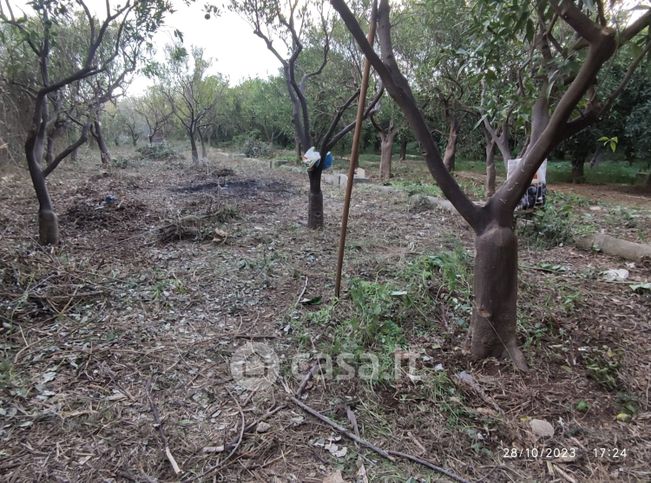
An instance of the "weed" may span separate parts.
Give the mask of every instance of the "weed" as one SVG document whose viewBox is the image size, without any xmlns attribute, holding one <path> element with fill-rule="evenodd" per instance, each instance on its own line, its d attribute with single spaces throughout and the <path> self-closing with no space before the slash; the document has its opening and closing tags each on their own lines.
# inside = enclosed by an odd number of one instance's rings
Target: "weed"
<svg viewBox="0 0 651 483">
<path fill-rule="evenodd" d="M 483 184 L 479 183 L 475 180 L 461 177 L 456 177 L 456 182 L 460 185 L 464 192 L 468 194 L 472 199 L 479 200 L 484 199 L 485 195 L 485 188 Z"/>
<path fill-rule="evenodd" d="M 159 300 L 164 299 L 172 293 L 185 293 L 186 289 L 182 281 L 175 277 L 171 278 L 166 278 L 156 281 L 152 287 L 152 298 L 155 300 Z"/>
<path fill-rule="evenodd" d="M 639 404 L 637 399 L 633 396 L 627 393 L 621 392 L 617 394 L 617 403 L 619 407 L 620 412 L 628 415 L 633 416 L 637 414 L 639 410 Z"/>
<path fill-rule="evenodd" d="M 576 403 L 575 407 L 577 411 L 586 413 L 590 408 L 590 407 L 589 403 L 584 400 L 581 400 Z"/>
<path fill-rule="evenodd" d="M 437 408 L 437 410 L 446 420 L 447 426 L 452 427 L 465 426 L 465 422 L 473 418 L 473 414 L 469 411 L 464 403 L 464 397 L 452 380 L 446 370 L 438 370 L 424 367 L 419 369 L 418 373 L 420 382 L 410 390 L 400 394 L 400 399 L 404 402 L 415 399 L 419 401 L 425 400 L 429 404 Z"/>
<path fill-rule="evenodd" d="M 547 204 L 544 208 L 536 209 L 530 217 L 518 226 L 519 237 L 534 247 L 546 249 L 561 245 L 570 243 L 574 237 L 572 229 L 574 224 L 573 215 L 572 217 L 573 208 L 570 204 L 552 203 Z"/>
<path fill-rule="evenodd" d="M 407 192 L 408 196 L 411 196 L 415 194 L 420 194 L 437 197 L 442 197 L 442 192 L 438 186 L 434 184 L 426 183 L 403 180 L 395 180 L 391 182 L 391 185 L 399 189 Z"/>
<path fill-rule="evenodd" d="M 394 355 L 395 350 L 406 345 L 403 329 L 397 322 L 401 320 L 398 311 L 400 303 L 393 288 L 386 284 L 353 279 L 351 282 L 349 292 L 354 311 L 353 315 L 339 324 L 334 331 L 332 339 L 327 350 L 334 355 L 349 353 L 354 356 L 354 365 L 364 362 L 363 353 L 372 352 L 378 357 L 379 371 L 376 375 L 376 380 L 387 377 L 393 374 Z M 331 308 L 325 307 L 320 310 L 311 314 L 309 318 L 312 323 L 329 323 L 331 316 Z"/>
<path fill-rule="evenodd" d="M 586 358 L 586 368 L 588 376 L 604 388 L 608 390 L 616 390 L 621 384 L 618 372 L 620 366 L 619 361 L 619 353 L 605 346 L 601 348 L 593 348 L 590 353 Z"/>
<path fill-rule="evenodd" d="M 112 166 L 119 169 L 125 169 L 129 166 L 129 162 L 128 158 L 122 157 L 113 157 L 111 161 Z"/>
<path fill-rule="evenodd" d="M 411 262 L 402 275 L 413 285 L 415 282 L 417 291 L 427 290 L 433 284 L 435 276 L 439 274 L 441 288 L 445 289 L 445 293 L 440 295 L 452 304 L 454 310 L 470 311 L 470 301 L 472 290 L 472 278 L 471 257 L 464 249 L 458 248 L 451 251 L 443 251 L 434 255 L 420 257 Z"/>
</svg>

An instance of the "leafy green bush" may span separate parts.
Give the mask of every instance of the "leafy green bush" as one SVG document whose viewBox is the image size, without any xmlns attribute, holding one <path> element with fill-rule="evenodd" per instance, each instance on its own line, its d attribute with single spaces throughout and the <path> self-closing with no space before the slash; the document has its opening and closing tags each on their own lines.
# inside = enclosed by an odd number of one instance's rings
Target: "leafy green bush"
<svg viewBox="0 0 651 483">
<path fill-rule="evenodd" d="M 129 163 L 129 159 L 124 157 L 116 157 L 112 159 L 112 163 L 113 167 L 121 169 L 126 169 Z"/>
<path fill-rule="evenodd" d="M 141 159 L 154 160 L 162 160 L 162 161 L 183 159 L 183 156 L 166 143 L 161 143 L 159 144 L 155 144 L 142 146 L 137 149 L 138 154 L 140 155 Z"/>
<path fill-rule="evenodd" d="M 584 234 L 589 231 L 585 225 L 581 223 L 576 213 L 575 208 L 589 205 L 586 199 L 575 195 L 553 192 L 547 196 L 546 205 L 542 208 L 535 209 L 533 214 L 525 216 L 518 225 L 517 232 L 522 241 L 534 247 L 547 249 L 564 244 L 570 244 L 576 235 Z"/>
<path fill-rule="evenodd" d="M 254 138 L 249 138 L 244 141 L 243 148 L 243 152 L 245 157 L 249 158 L 256 157 L 254 158 L 264 157 L 262 158 L 271 157 L 272 151 L 269 144 Z"/>
</svg>

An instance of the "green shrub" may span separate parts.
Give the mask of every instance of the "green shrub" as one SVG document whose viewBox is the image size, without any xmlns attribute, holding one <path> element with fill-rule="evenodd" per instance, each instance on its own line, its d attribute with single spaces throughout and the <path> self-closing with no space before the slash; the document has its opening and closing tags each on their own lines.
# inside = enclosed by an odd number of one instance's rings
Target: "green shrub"
<svg viewBox="0 0 651 483">
<path fill-rule="evenodd" d="M 557 192 L 548 193 L 546 203 L 543 208 L 536 208 L 532 215 L 526 215 L 517 228 L 518 236 L 525 242 L 534 247 L 546 249 L 572 242 L 575 236 L 589 232 L 591 228 L 580 222 L 576 213 L 576 207 L 584 207 L 589 204 L 586 199 L 575 195 L 564 194 Z"/>
<path fill-rule="evenodd" d="M 161 143 L 159 144 L 155 144 L 142 146 L 137 149 L 138 154 L 140 155 L 141 159 L 154 160 L 162 160 L 162 161 L 183 159 L 183 156 L 166 143 Z"/>
<path fill-rule="evenodd" d="M 126 169 L 129 163 L 129 162 L 128 158 L 122 157 L 114 157 L 116 158 L 112 158 L 112 163 L 113 167 L 120 169 Z"/>
<path fill-rule="evenodd" d="M 249 138 L 244 141 L 242 150 L 246 158 L 250 158 L 254 157 L 255 158 L 264 157 L 262 158 L 271 157 L 272 151 L 269 144 L 254 138 Z"/>
</svg>

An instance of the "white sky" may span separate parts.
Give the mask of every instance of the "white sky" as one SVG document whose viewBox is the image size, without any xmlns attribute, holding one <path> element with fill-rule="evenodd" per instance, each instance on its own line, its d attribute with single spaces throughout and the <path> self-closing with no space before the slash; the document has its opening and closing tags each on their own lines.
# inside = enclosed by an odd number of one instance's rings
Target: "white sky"
<svg viewBox="0 0 651 483">
<path fill-rule="evenodd" d="M 165 26 L 156 34 L 154 45 L 161 54 L 165 45 L 174 41 L 173 33 L 176 28 L 183 33 L 185 46 L 196 46 L 204 48 L 206 56 L 213 60 L 212 73 L 218 72 L 228 77 L 232 86 L 250 77 L 266 77 L 277 73 L 281 63 L 267 49 L 263 41 L 253 34 L 251 26 L 239 16 L 224 9 L 219 17 L 212 16 L 209 20 L 204 19 L 203 1 L 198 1 L 187 7 L 182 1 L 174 0 L 173 2 L 176 12 L 166 17 Z M 129 94 L 139 94 L 147 85 L 147 79 L 136 78 L 128 90 Z M 89 4 L 104 5 L 104 0 L 88 0 Z"/>
<path fill-rule="evenodd" d="M 252 28 L 239 16 L 224 9 L 219 17 L 213 16 L 207 21 L 204 17 L 204 0 L 198 0 L 187 7 L 182 0 L 172 0 L 176 12 L 166 16 L 165 25 L 155 36 L 154 44 L 162 59 L 163 46 L 174 41 L 173 33 L 176 28 L 184 34 L 184 43 L 187 47 L 196 46 L 204 48 L 206 56 L 213 60 L 212 73 L 221 73 L 230 80 L 232 86 L 250 77 L 266 77 L 277 73 L 281 63 L 267 49 L 263 41 L 253 34 Z M 139 95 L 151 82 L 142 76 L 136 76 L 127 91 L 131 95 Z M 105 0 L 86 0 L 89 9 L 100 18 L 106 17 Z M 9 0 L 17 16 L 22 8 L 29 14 L 32 8 L 26 7 L 27 0 Z M 113 0 L 111 6 L 117 5 L 121 1 Z M 216 4 L 225 3 L 219 0 L 212 0 Z"/>
</svg>

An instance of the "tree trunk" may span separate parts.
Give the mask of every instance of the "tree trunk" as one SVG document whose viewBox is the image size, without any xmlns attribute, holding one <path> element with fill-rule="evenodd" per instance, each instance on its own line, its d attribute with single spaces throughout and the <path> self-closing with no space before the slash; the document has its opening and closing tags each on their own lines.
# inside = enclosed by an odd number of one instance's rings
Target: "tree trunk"
<svg viewBox="0 0 651 483">
<path fill-rule="evenodd" d="M 47 142 L 45 156 L 45 161 L 46 165 L 50 165 L 54 159 L 54 147 L 55 141 L 54 137 L 51 135 L 47 137 Z"/>
<path fill-rule="evenodd" d="M 38 216 L 39 232 L 39 242 L 44 245 L 59 243 L 59 228 L 57 215 L 54 213 L 45 178 L 41 169 L 39 161 L 43 154 L 45 139 L 45 133 L 42 131 L 37 133 L 32 132 L 28 137 L 25 146 L 25 150 L 29 171 L 39 204 Z"/>
<path fill-rule="evenodd" d="M 204 134 L 202 134 L 200 130 L 198 131 L 201 147 L 201 156 L 202 160 L 206 160 L 207 158 L 207 153 L 206 144 L 204 136 Z"/>
<path fill-rule="evenodd" d="M 583 183 L 585 180 L 584 171 L 584 167 L 585 159 L 582 155 L 572 160 L 572 165 L 571 178 L 573 183 L 578 184 Z"/>
<path fill-rule="evenodd" d="M 321 178 L 323 159 L 319 166 L 308 173 L 309 177 L 310 187 L 308 203 L 308 228 L 313 229 L 319 229 L 323 228 L 324 221 L 323 206 L 323 195 L 321 189 Z"/>
<path fill-rule="evenodd" d="M 95 121 L 93 124 L 93 128 L 92 133 L 98 145 L 100 152 L 102 165 L 107 165 L 111 163 L 111 156 L 107 145 L 104 138 L 103 134 L 101 130 L 101 125 L 99 121 Z"/>
<path fill-rule="evenodd" d="M 495 142 L 489 137 L 486 142 L 486 175 L 485 186 L 486 198 L 490 198 L 495 192 L 496 177 L 495 158 Z"/>
<path fill-rule="evenodd" d="M 380 177 L 382 181 L 386 181 L 390 179 L 392 175 L 391 171 L 392 163 L 392 152 L 395 133 L 392 129 L 387 132 L 380 132 L 381 142 Z"/>
<path fill-rule="evenodd" d="M 199 162 L 199 156 L 196 141 L 195 134 L 193 131 L 189 131 L 188 133 L 191 145 L 191 151 L 193 163 L 198 164 Z"/>
<path fill-rule="evenodd" d="M 297 138 L 295 141 L 295 147 L 296 151 L 297 161 L 301 162 L 302 160 L 302 149 L 300 141 Z"/>
<path fill-rule="evenodd" d="M 455 158 L 459 127 L 459 123 L 457 119 L 453 118 L 450 124 L 449 134 L 444 155 L 443 162 L 446 168 L 449 172 L 453 172 L 455 167 Z"/>
<path fill-rule="evenodd" d="M 520 370 L 527 370 L 526 360 L 517 345 L 516 331 L 517 291 L 517 257 L 517 240 L 512 225 L 500 225 L 494 221 L 484 231 L 479 233 L 475 242 L 476 253 L 474 273 L 474 289 L 475 299 L 471 324 L 471 355 L 477 359 L 509 356 Z"/>
<path fill-rule="evenodd" d="M 400 148 L 399 161 L 405 161 L 406 159 L 407 141 L 406 137 L 402 137 L 400 141 Z"/>
</svg>

